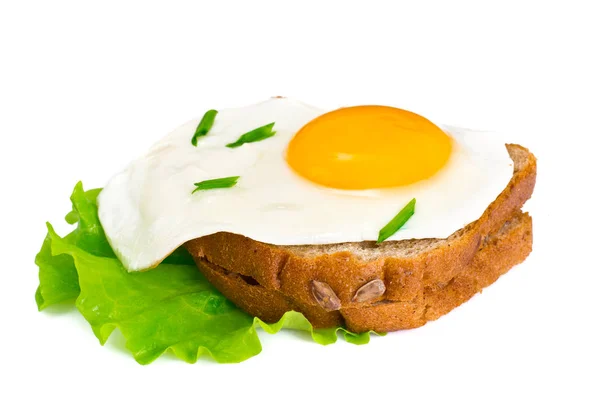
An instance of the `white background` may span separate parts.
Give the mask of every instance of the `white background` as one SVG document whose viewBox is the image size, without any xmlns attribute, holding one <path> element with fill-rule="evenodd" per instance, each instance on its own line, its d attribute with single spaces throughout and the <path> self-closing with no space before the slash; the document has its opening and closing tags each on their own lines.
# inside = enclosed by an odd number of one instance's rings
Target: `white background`
<svg viewBox="0 0 600 400">
<path fill-rule="evenodd" d="M 0 207 L 2 263 L 0 269 L 1 398 L 89 399 L 96 398 L 374 398 L 600 398 L 599 261 L 597 250 L 600 202 L 595 194 L 599 186 L 599 24 L 593 1 L 445 1 L 441 2 L 321 1 L 209 1 L 203 2 L 55 1 L 2 1 L 0 7 Z M 366 347 L 339 343 L 324 348 L 290 333 L 262 336 L 264 350 L 259 356 L 238 365 L 221 365 L 203 360 L 192 366 L 167 356 L 149 366 L 139 366 L 125 350 L 118 334 L 101 348 L 84 319 L 75 312 L 59 310 L 37 313 L 34 300 L 38 272 L 33 260 L 45 234 L 44 221 L 51 220 L 65 234 L 64 213 L 70 209 L 68 198 L 75 183 L 82 179 L 87 188 L 98 187 L 161 136 L 189 119 L 201 116 L 206 109 L 248 105 L 275 95 L 287 95 L 324 108 L 373 103 L 403 107 L 445 123 L 505 132 L 510 140 L 528 146 L 539 158 L 538 185 L 527 207 L 534 217 L 534 250 L 529 259 L 463 306 L 422 328 L 375 338 Z"/>
</svg>

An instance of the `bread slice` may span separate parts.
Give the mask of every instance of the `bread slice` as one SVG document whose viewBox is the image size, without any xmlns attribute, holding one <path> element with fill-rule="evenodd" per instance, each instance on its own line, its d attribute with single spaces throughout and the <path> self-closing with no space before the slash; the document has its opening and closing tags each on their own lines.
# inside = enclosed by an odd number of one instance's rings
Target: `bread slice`
<svg viewBox="0 0 600 400">
<path fill-rule="evenodd" d="M 428 287 L 422 287 L 414 298 L 407 301 L 398 301 L 382 300 L 365 307 L 352 307 L 329 311 L 317 305 L 300 303 L 276 290 L 268 289 L 258 284 L 250 278 L 228 271 L 201 258 L 197 259 L 198 266 L 205 276 L 228 298 L 250 314 L 269 322 L 276 322 L 288 309 L 302 312 L 315 327 L 329 327 L 345 325 L 350 330 L 360 332 L 372 330 L 380 332 L 419 327 L 428 321 L 436 319 L 452 310 L 492 283 L 513 266 L 523 261 L 531 251 L 532 239 L 531 216 L 520 212 L 501 227 L 498 232 L 489 236 L 486 242 L 476 254 L 468 266 L 446 283 Z"/>
<path fill-rule="evenodd" d="M 415 239 L 398 241 L 347 243 L 323 245 L 278 246 L 259 242 L 240 235 L 222 232 L 189 241 L 186 246 L 207 278 L 232 301 L 251 314 L 270 322 L 277 320 L 285 311 L 292 309 L 302 311 L 315 327 L 344 326 L 358 332 L 367 330 L 386 331 L 417 327 L 448 312 L 494 281 L 511 267 L 525 258 L 531 249 L 531 218 L 519 210 L 533 192 L 536 176 L 536 159 L 527 149 L 518 145 L 511 144 L 506 146 L 515 166 L 511 181 L 478 220 L 457 231 L 446 239 Z"/>
</svg>

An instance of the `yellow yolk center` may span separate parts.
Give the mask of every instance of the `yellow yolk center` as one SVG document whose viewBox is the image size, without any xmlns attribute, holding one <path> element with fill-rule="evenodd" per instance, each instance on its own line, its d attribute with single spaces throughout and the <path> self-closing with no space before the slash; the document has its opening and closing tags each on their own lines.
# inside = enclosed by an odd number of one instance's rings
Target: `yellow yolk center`
<svg viewBox="0 0 600 400">
<path fill-rule="evenodd" d="M 357 106 L 336 110 L 317 117 L 300 129 L 288 145 L 287 162 L 298 174 L 311 181 L 328 187 L 342 189 L 366 189 L 392 187 L 407 185 L 431 177 L 447 163 L 452 149 L 452 140 L 444 131 L 422 116 L 397 108 L 382 106 Z"/>
</svg>

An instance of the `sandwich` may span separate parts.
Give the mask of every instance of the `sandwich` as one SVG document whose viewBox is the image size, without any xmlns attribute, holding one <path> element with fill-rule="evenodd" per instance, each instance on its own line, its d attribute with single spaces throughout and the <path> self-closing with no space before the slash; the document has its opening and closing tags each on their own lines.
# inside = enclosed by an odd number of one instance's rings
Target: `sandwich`
<svg viewBox="0 0 600 400">
<path fill-rule="evenodd" d="M 289 98 L 274 98 L 256 105 L 219 111 L 213 110 L 173 131 L 115 176 L 101 189 L 85 192 L 79 183 L 72 197 L 74 208 L 66 219 L 79 225 L 74 232 L 61 239 L 49 224 L 49 233 L 37 259 L 40 270 L 40 285 L 36 297 L 40 309 L 66 299 L 73 298 L 103 344 L 116 327 L 124 333 L 129 348 L 139 362 L 148 363 L 169 349 L 189 363 L 205 352 L 222 362 L 238 362 L 261 351 L 254 329 L 257 325 L 271 333 L 283 328 L 308 330 L 319 344 L 334 342 L 340 329 L 351 343 L 367 343 L 370 332 L 382 333 L 422 326 L 459 306 L 527 257 L 532 247 L 532 219 L 521 209 L 534 190 L 537 160 L 529 150 L 517 144 L 506 144 L 494 134 L 435 124 L 420 115 L 394 107 L 378 106 L 347 107 L 327 112 Z"/>
</svg>

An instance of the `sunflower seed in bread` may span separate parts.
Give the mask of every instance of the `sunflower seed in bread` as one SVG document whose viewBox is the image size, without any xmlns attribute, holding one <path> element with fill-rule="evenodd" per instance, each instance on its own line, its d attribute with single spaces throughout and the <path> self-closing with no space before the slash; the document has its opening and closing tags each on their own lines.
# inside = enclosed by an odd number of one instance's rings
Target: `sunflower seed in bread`
<svg viewBox="0 0 600 400">
<path fill-rule="evenodd" d="M 327 284 L 319 281 L 313 280 L 311 283 L 311 287 L 312 293 L 315 299 L 319 305 L 323 308 L 328 311 L 333 311 L 341 309 L 341 302 L 331 287 Z"/>
<path fill-rule="evenodd" d="M 372 300 L 384 294 L 386 289 L 384 282 L 380 279 L 374 279 L 364 285 L 358 289 L 352 300 L 354 302 L 363 302 L 367 301 Z"/>
</svg>

